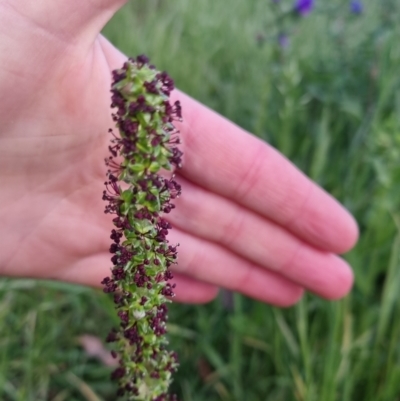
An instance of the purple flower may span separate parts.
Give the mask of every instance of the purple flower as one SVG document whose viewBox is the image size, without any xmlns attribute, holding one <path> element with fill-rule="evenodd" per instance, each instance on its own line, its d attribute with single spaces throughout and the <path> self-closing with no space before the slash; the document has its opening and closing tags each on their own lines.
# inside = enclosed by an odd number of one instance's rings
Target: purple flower
<svg viewBox="0 0 400 401">
<path fill-rule="evenodd" d="M 362 13 L 363 11 L 363 5 L 361 1 L 359 0 L 352 0 L 350 4 L 350 11 L 354 14 L 358 15 Z"/>
<path fill-rule="evenodd" d="M 294 8 L 296 12 L 303 16 L 307 15 L 308 14 L 313 10 L 314 6 L 314 0 L 296 0 Z"/>
</svg>

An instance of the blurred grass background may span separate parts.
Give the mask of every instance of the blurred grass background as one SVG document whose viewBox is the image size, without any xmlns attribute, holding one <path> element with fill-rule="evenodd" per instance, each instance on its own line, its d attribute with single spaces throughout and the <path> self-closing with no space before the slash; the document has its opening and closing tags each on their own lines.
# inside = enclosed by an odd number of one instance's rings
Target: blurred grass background
<svg viewBox="0 0 400 401">
<path fill-rule="evenodd" d="M 315 12 L 304 18 L 280 17 L 294 4 L 289 0 L 283 0 L 277 5 L 271 0 L 135 0 L 124 7 L 103 31 L 111 41 L 129 55 L 146 53 L 159 68 L 167 70 L 175 80 L 178 87 L 275 146 L 355 213 L 361 229 L 361 239 L 356 248 L 346 256 L 355 269 L 356 285 L 351 295 L 339 302 L 327 302 L 309 294 L 295 307 L 283 311 L 237 295 L 224 294 L 211 304 L 202 307 L 177 305 L 171 306 L 170 321 L 171 344 L 180 353 L 181 367 L 173 386 L 183 401 L 400 401 L 400 29 L 400 5 L 398 1 L 380 0 L 365 1 L 362 15 L 350 14 L 348 1 L 317 2 Z M 99 292 L 78 286 L 29 280 L 0 280 L 0 401 L 106 401 L 115 399 L 113 386 L 109 381 L 110 369 L 86 354 L 78 344 L 78 336 L 89 333 L 103 339 L 114 322 L 111 301 Z M 282 48 L 282 33 L 290 43 Z"/>
</svg>

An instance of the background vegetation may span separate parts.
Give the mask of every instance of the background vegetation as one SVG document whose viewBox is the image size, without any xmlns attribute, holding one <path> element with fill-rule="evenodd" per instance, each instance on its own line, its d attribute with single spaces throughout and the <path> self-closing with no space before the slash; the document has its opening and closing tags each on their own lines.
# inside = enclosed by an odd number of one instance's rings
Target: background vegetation
<svg viewBox="0 0 400 401">
<path fill-rule="evenodd" d="M 297 307 L 281 310 L 235 295 L 224 293 L 214 302 L 202 307 L 173 305 L 171 315 L 171 340 L 183 362 L 174 386 L 183 401 L 396 401 L 400 400 L 400 127 L 400 7 L 397 1 L 365 0 L 363 14 L 351 13 L 348 1 L 317 2 L 314 12 L 303 18 L 281 17 L 292 5 L 292 0 L 229 0 L 136 0 L 120 11 L 105 29 L 104 34 L 127 54 L 147 53 L 158 67 L 169 71 L 180 88 L 275 146 L 347 206 L 356 216 L 361 228 L 361 239 L 355 250 L 346 256 L 356 271 L 355 290 L 341 302 L 327 302 L 309 294 Z M 79 344 L 79 336 L 88 333 L 103 339 L 113 322 L 111 302 L 101 293 L 87 288 L 48 282 L 1 280 L 0 285 L 0 401 L 100 401 L 114 400 L 114 388 L 108 379 L 110 368 L 87 354 Z"/>
</svg>

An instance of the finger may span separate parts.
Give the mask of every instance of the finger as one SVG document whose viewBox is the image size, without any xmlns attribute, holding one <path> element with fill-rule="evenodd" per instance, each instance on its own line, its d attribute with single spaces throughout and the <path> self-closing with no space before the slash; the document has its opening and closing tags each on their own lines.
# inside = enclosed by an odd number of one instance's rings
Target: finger
<svg viewBox="0 0 400 401">
<path fill-rule="evenodd" d="M 106 277 L 110 275 L 110 253 L 103 253 L 80 259 L 74 264 L 67 269 L 64 269 L 52 278 L 73 283 L 97 287 L 101 287 L 100 282 Z M 218 292 L 218 288 L 214 285 L 203 282 L 179 273 L 174 273 L 174 277 L 171 282 L 176 284 L 174 301 L 189 303 L 205 303 L 210 301 L 215 298 Z M 85 274 L 82 274 L 83 270 Z"/>
<path fill-rule="evenodd" d="M 176 227 L 194 236 L 201 237 L 209 241 L 218 243 L 235 253 L 259 266 L 272 270 L 280 274 L 319 295 L 329 299 L 337 299 L 347 294 L 353 284 L 353 275 L 349 266 L 342 259 L 324 251 L 319 250 L 309 245 L 278 225 L 221 196 L 215 194 L 193 184 L 181 177 L 176 177 L 182 186 L 182 196 L 175 201 L 177 207 L 174 212 L 164 216 Z"/>
<path fill-rule="evenodd" d="M 354 245 L 358 237 L 358 229 L 355 220 L 337 201 L 316 185 L 284 157 L 273 148 L 181 92 L 175 91 L 172 96 L 182 102 L 183 123 L 179 125 L 182 134 L 184 158 L 181 174 L 190 180 L 207 189 L 231 199 L 288 229 L 301 238 L 325 250 L 340 253 L 347 251 Z M 119 68 L 126 57 L 109 43 L 105 38 L 101 38 L 101 45 L 111 69 Z"/>
<path fill-rule="evenodd" d="M 203 282 L 189 277 L 175 272 L 173 278 L 170 282 L 177 284 L 174 290 L 175 294 L 173 301 L 187 303 L 196 304 L 200 304 L 209 302 L 213 300 L 218 294 L 218 288 L 214 285 Z"/>
<path fill-rule="evenodd" d="M 300 237 L 318 246 L 340 252 L 352 246 L 357 237 L 357 226 L 352 217 L 335 200 L 314 184 L 281 155 L 273 149 L 181 93 L 177 94 L 184 103 L 186 121 L 182 127 L 182 136 L 184 141 L 185 165 L 181 173 L 185 176 L 216 193 L 233 198 L 234 186 L 241 182 L 245 182 L 246 174 L 238 170 L 235 162 L 244 169 L 253 165 L 250 151 L 271 156 L 265 160 L 259 156 L 258 162 L 259 168 L 252 167 L 253 171 L 247 178 L 253 183 L 251 197 L 242 189 L 243 195 L 239 202 L 278 223 L 291 229 Z M 186 235 L 185 237 L 191 246 L 191 252 L 186 249 L 187 245 L 183 246 L 181 253 L 189 258 L 186 262 L 181 255 L 179 266 L 184 266 L 187 275 L 225 287 L 238 290 L 248 295 L 273 303 L 280 304 L 279 294 L 264 294 L 265 287 L 260 288 L 260 280 L 249 286 L 249 280 L 245 280 L 244 284 L 237 282 L 237 277 L 247 271 L 251 279 L 259 274 L 272 277 L 271 272 L 256 266 L 237 257 L 217 245 Z M 303 247 L 298 249 L 297 255 L 293 253 L 284 270 L 286 275 L 294 280 L 305 284 L 309 290 L 328 298 L 339 298 L 348 291 L 353 279 L 349 266 L 342 260 L 328 253 Z M 118 68 L 126 57 L 113 47 L 106 39 L 102 38 L 101 45 L 111 68 Z M 217 254 L 221 263 L 216 263 L 204 252 L 199 254 L 199 261 L 190 260 L 190 254 L 198 254 L 197 247 L 211 250 L 211 254 Z M 236 278 L 231 279 L 231 271 L 227 266 L 236 262 Z M 291 283 L 286 279 L 275 274 L 284 283 Z M 278 170 L 279 181 L 272 175 Z M 296 219 L 302 220 L 306 223 L 296 223 Z M 328 225 L 332 231 L 326 230 L 324 224 Z M 318 202 L 322 202 L 324 209 L 319 206 Z M 317 208 L 314 213 L 312 207 Z M 217 265 L 215 269 L 209 267 Z"/>
<path fill-rule="evenodd" d="M 197 280 L 202 281 L 242 293 L 258 300 L 279 306 L 290 306 L 297 302 L 302 295 L 302 288 L 278 274 L 260 267 L 233 254 L 222 247 L 204 240 L 194 237 L 177 229 L 173 229 L 170 233 L 169 238 L 171 243 L 180 243 L 181 245 L 178 250 L 178 264 L 172 267 L 173 271 L 189 276 Z"/>
<path fill-rule="evenodd" d="M 0 10 L 16 18 L 28 21 L 33 33 L 41 34 L 46 37 L 51 36 L 56 41 L 63 42 L 67 44 L 72 41 L 82 41 L 85 37 L 88 45 L 91 44 L 100 31 L 113 15 L 128 0 L 89 0 L 85 1 L 75 0 L 37 0 L 33 1 L 29 0 L 9 0 L 0 4 Z"/>
<path fill-rule="evenodd" d="M 357 238 L 357 227 L 353 218 L 340 204 L 310 180 L 273 148 L 182 93 L 174 94 L 183 104 L 183 122 L 180 126 L 184 144 L 184 166 L 181 173 L 190 180 L 206 188 L 245 206 L 287 228 L 303 239 L 321 248 L 335 252 L 344 252 L 353 246 Z"/>
<path fill-rule="evenodd" d="M 125 0 L 90 0 L 86 1 L 70 0 L 8 0 L 0 2 L 0 57 L 4 58 L 0 68 L 0 93 L 12 93 L 0 110 L 0 119 L 12 121 L 16 125 L 15 121 L 21 121 L 21 115 L 30 120 L 31 115 L 57 115 L 61 107 L 61 116 L 69 117 L 74 112 L 74 117 L 83 114 L 92 113 L 94 104 L 106 111 L 109 107 L 108 92 L 111 79 L 103 79 L 109 72 L 99 68 L 93 69 L 93 59 L 103 59 L 98 44 L 92 45 L 101 28 Z M 97 121 L 111 122 L 111 117 L 105 118 L 97 112 Z M 94 89 L 87 84 L 90 80 L 99 82 Z M 67 124 L 62 125 L 66 131 L 71 132 L 70 120 Z M 74 77 L 76 86 L 71 87 L 70 75 Z M 83 99 L 89 107 L 82 109 Z M 49 96 L 56 101 L 48 103 Z M 106 67 L 106 63 L 99 63 Z M 104 97 L 97 95 L 103 93 Z"/>
</svg>

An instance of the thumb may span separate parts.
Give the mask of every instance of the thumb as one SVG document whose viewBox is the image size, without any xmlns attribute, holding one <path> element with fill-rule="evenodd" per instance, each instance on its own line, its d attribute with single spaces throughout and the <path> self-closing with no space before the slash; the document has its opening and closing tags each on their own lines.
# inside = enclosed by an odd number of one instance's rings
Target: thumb
<svg viewBox="0 0 400 401">
<path fill-rule="evenodd" d="M 14 13 L 23 18 L 29 21 L 33 28 L 42 30 L 65 42 L 69 42 L 80 41 L 84 38 L 91 44 L 100 31 L 118 9 L 124 5 L 127 0 L 55 0 L 7 0 L 0 5 L 0 13 L 2 7 L 11 14 Z"/>
</svg>

